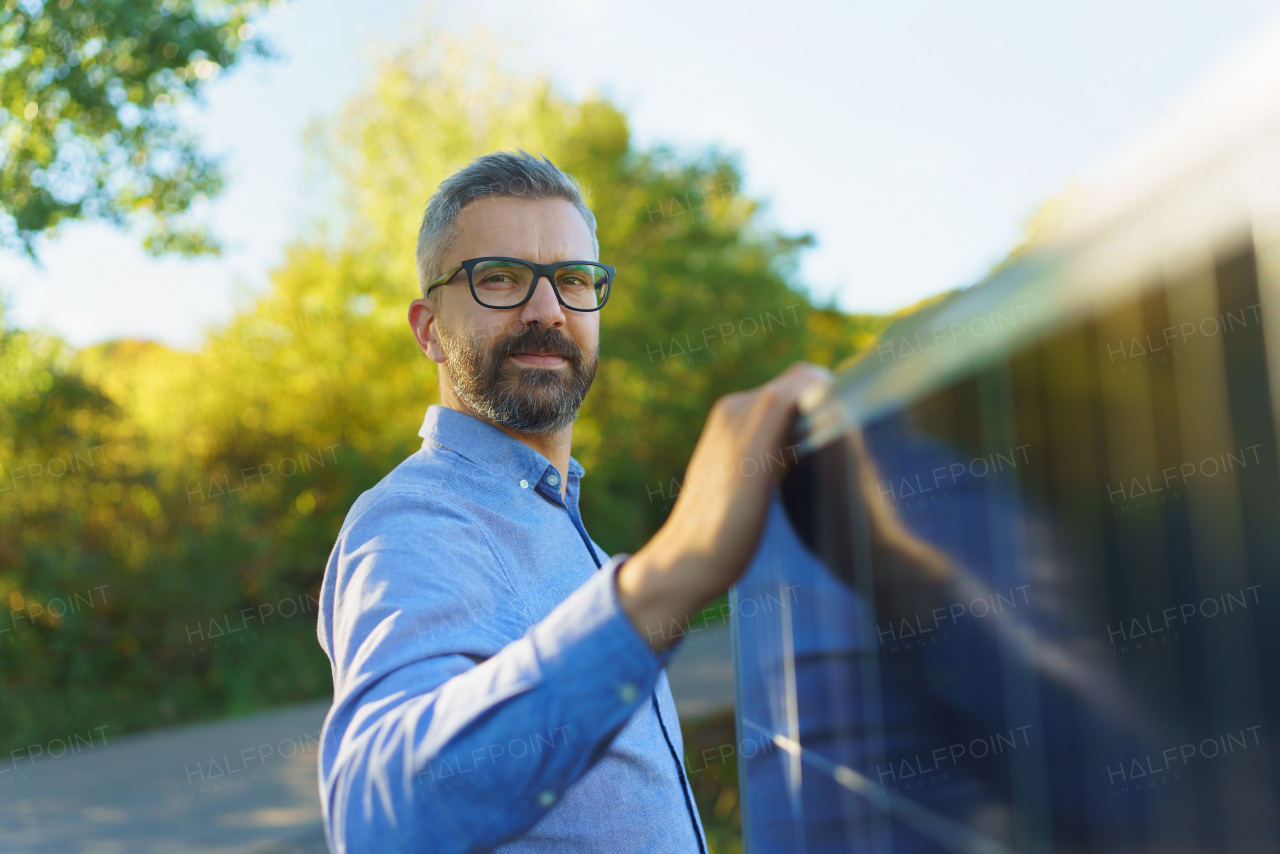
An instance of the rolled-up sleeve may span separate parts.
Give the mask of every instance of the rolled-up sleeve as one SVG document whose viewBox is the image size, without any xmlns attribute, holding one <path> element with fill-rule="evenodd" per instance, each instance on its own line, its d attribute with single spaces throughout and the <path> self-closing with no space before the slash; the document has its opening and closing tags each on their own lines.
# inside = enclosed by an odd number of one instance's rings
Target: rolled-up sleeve
<svg viewBox="0 0 1280 854">
<path fill-rule="evenodd" d="M 330 557 L 322 591 L 318 633 L 333 669 L 334 701 L 322 733 L 320 784 L 327 834 L 333 851 L 464 852 L 486 850 L 522 834 L 555 807 L 562 793 L 589 769 L 636 710 L 647 703 L 662 669 L 677 647 L 655 654 L 621 610 L 613 578 L 626 556 L 616 556 L 541 620 L 533 622 L 508 580 L 501 553 L 464 507 L 450 507 L 421 494 L 384 493 L 354 505 Z"/>
</svg>

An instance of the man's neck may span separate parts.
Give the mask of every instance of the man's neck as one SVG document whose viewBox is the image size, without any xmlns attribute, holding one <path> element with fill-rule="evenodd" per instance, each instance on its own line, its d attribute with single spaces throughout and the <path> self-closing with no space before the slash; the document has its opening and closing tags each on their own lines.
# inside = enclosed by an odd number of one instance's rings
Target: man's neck
<svg viewBox="0 0 1280 854">
<path fill-rule="evenodd" d="M 542 454 L 555 466 L 560 475 L 560 492 L 563 500 L 566 496 L 568 477 L 568 464 L 571 453 L 572 431 L 572 422 L 561 430 L 548 434 L 531 434 L 519 432 L 501 424 L 496 423 L 474 411 L 449 390 L 442 389 L 440 405 L 468 415 L 491 425 Z"/>
</svg>

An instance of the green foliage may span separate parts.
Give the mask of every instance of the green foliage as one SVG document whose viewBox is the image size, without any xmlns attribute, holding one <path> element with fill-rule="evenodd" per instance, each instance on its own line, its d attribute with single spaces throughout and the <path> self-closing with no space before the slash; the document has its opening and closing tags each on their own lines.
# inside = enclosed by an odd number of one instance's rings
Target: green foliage
<svg viewBox="0 0 1280 854">
<path fill-rule="evenodd" d="M 376 415 L 367 407 L 339 408 L 384 445 L 394 436 L 413 435 L 425 404 L 436 396 L 435 365 L 416 354 L 405 323 L 408 301 L 418 295 L 413 249 L 425 202 L 440 181 L 484 152 L 521 149 L 544 154 L 580 181 L 597 216 L 602 259 L 620 270 L 602 319 L 600 371 L 574 432 L 574 453 L 589 471 L 582 505 L 593 535 L 609 551 L 639 547 L 665 518 L 706 412 L 716 396 L 764 381 L 798 358 L 840 359 L 865 343 L 880 324 L 875 318 L 845 318 L 830 308 L 816 309 L 791 284 L 799 252 L 813 238 L 781 234 L 762 225 L 762 204 L 742 193 L 742 174 L 734 158 L 714 149 L 689 160 L 666 149 L 636 150 L 624 114 L 604 99 L 568 102 L 541 79 L 519 76 L 455 39 L 441 35 L 386 53 L 363 91 L 313 140 L 327 171 L 337 177 L 343 219 L 335 245 L 312 244 L 295 255 L 284 271 L 299 287 L 276 291 L 272 310 L 291 315 L 303 313 L 302 297 L 341 307 L 359 299 L 376 308 L 350 328 L 352 347 L 340 360 L 353 387 L 387 389 Z M 327 352 L 317 357 L 337 360 L 337 340 L 303 344 Z"/>
<path fill-rule="evenodd" d="M 741 807 L 739 797 L 738 752 L 744 741 L 736 738 L 734 718 L 731 712 L 722 712 L 695 719 L 681 719 L 681 727 L 684 744 L 685 766 L 711 854 L 742 854 Z"/>
<path fill-rule="evenodd" d="M 417 430 L 426 406 L 438 400 L 436 365 L 419 353 L 407 323 L 408 303 L 418 295 L 414 258 L 416 232 L 426 199 L 443 178 L 481 154 L 498 149 L 542 152 L 583 182 L 598 219 L 602 259 L 621 271 L 602 319 L 600 368 L 574 432 L 574 452 L 588 470 L 581 504 L 591 534 L 609 551 L 637 550 L 666 517 L 709 406 L 723 393 L 760 383 L 800 358 L 834 365 L 865 346 L 886 321 L 815 305 L 794 283 L 798 253 L 812 240 L 765 226 L 761 203 L 743 194 L 741 169 L 732 156 L 713 149 L 695 157 L 634 147 L 624 113 L 604 99 L 567 100 L 542 81 L 506 71 L 456 41 L 432 38 L 387 54 L 360 94 L 314 134 L 315 157 L 336 182 L 337 202 L 323 229 L 291 246 L 264 293 L 189 353 L 127 339 L 73 353 L 52 338 L 14 330 L 4 333 L 0 363 L 0 532 L 0 601 L 24 615 L 18 625 L 0 615 L 0 751 L 107 724 L 111 735 L 165 723 L 231 714 L 329 694 L 328 664 L 315 641 L 314 605 L 328 554 L 351 502 L 418 447 Z M 737 810 L 730 769 L 698 781 L 697 795 L 717 850 L 734 850 Z M 724 720 L 690 729 L 689 744 L 734 742 Z M 93 601 L 58 617 L 55 604 L 78 596 Z M 282 615 L 285 602 L 300 603 L 292 616 Z M 245 621 L 268 607 L 275 616 Z"/>
<path fill-rule="evenodd" d="M 196 140 L 175 121 L 175 110 L 186 100 L 198 97 L 203 83 L 235 64 L 245 51 L 264 57 L 271 53 L 263 43 L 252 40 L 251 17 L 264 6 L 264 0 L 155 0 L 127 3 L 103 0 L 9 0 L 0 9 L 0 191 L 0 241 L 34 255 L 33 241 L 68 219 L 99 219 L 119 223 L 135 211 L 149 216 L 152 227 L 145 246 L 153 252 L 176 251 L 192 254 L 217 250 L 216 242 L 187 214 L 194 201 L 217 194 L 223 185 L 216 163 L 201 152 Z"/>
<path fill-rule="evenodd" d="M 0 725 L 9 748 L 106 724 L 111 734 L 189 719 L 254 710 L 306 696 L 320 696 L 330 687 L 327 663 L 315 644 L 314 604 L 319 578 L 341 512 L 322 496 L 357 494 L 369 481 L 359 461 L 311 452 L 326 463 L 297 466 L 307 471 L 237 482 L 215 467 L 176 458 L 147 427 L 146 409 L 118 405 L 114 398 L 133 402 L 172 383 L 174 365 L 191 359 L 155 345 L 122 342 L 69 357 L 56 340 L 11 331 L 4 336 L 0 393 L 3 451 L 0 479 L 0 678 L 6 700 L 0 707 Z M 270 463 L 308 458 L 296 445 L 281 445 Z M 247 607 L 257 616 L 243 633 L 234 631 Z M 223 629 L 233 636 L 214 640 L 210 636 Z M 233 454 L 223 453 L 219 462 L 225 468 Z"/>
</svg>

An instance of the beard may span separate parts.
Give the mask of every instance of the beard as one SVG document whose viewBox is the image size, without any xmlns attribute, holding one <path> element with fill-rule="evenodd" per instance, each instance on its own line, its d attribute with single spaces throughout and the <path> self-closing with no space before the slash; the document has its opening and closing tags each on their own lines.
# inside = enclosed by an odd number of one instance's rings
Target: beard
<svg viewBox="0 0 1280 854">
<path fill-rule="evenodd" d="M 471 409 L 493 423 L 521 433 L 542 435 L 557 432 L 575 421 L 580 406 L 593 381 L 598 361 L 598 350 L 586 356 L 572 340 L 556 329 L 535 324 L 526 327 L 519 333 L 500 340 L 486 350 L 472 340 L 447 334 L 443 326 L 437 326 L 437 333 L 445 353 L 445 363 L 454 392 Z M 566 361 L 563 366 L 544 368 L 519 364 L 508 359 L 512 354 L 532 351 L 560 356 Z"/>
</svg>

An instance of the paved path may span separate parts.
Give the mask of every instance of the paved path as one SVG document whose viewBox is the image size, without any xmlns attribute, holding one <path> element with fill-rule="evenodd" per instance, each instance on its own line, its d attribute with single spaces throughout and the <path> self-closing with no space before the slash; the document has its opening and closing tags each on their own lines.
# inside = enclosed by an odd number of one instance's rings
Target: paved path
<svg viewBox="0 0 1280 854">
<path fill-rule="evenodd" d="M 11 770 L 0 797 L 0 851 L 63 852 L 248 852 L 325 851 L 316 784 L 318 734 L 328 703 L 318 702 L 235 720 L 189 726 L 124 737 L 71 756 L 38 762 Z"/>
<path fill-rule="evenodd" d="M 704 626 L 691 631 L 684 639 L 682 648 L 667 669 L 673 695 L 681 718 L 701 716 L 713 712 L 732 708 L 734 704 L 733 676 L 729 626 Z"/>
<path fill-rule="evenodd" d="M 200 724 L 119 738 L 73 755 L 10 767 L 8 760 L 0 761 L 0 850 L 28 852 L 155 854 L 179 852 L 202 854 L 321 854 L 326 851 L 319 808 L 316 767 L 319 731 L 329 703 L 316 702 L 236 720 Z M 728 627 L 708 627 L 691 634 L 667 671 L 682 718 L 732 707 L 732 675 Z"/>
</svg>

